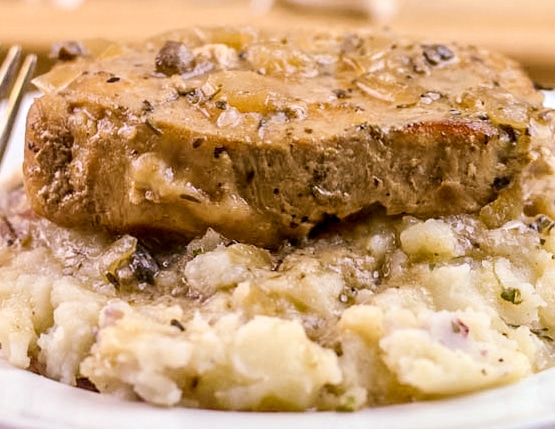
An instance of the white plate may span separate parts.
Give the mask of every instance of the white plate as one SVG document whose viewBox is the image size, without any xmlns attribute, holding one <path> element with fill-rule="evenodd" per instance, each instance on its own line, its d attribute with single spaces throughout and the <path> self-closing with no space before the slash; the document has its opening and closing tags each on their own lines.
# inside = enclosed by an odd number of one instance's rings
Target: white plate
<svg viewBox="0 0 555 429">
<path fill-rule="evenodd" d="M 12 368 L 0 361 L 0 428 L 20 429 L 25 428 L 46 429 L 68 427 L 83 429 L 118 428 L 161 428 L 166 429 L 196 427 L 203 429 L 230 428 L 253 429 L 387 429 L 545 429 L 555 427 L 555 368 L 530 377 L 521 382 L 505 387 L 449 399 L 370 409 L 352 413 L 247 413 L 181 409 L 160 409 L 141 403 L 124 402 L 115 398 L 70 387 L 22 370 Z M 17 130 L 10 143 L 6 158 L 0 169 L 0 181 L 20 171 L 23 147 L 24 118 L 22 114 L 17 123 Z M 555 92 L 547 93 L 546 105 L 555 106 Z M 24 102 L 27 107 L 32 98 L 25 98 Z"/>
</svg>

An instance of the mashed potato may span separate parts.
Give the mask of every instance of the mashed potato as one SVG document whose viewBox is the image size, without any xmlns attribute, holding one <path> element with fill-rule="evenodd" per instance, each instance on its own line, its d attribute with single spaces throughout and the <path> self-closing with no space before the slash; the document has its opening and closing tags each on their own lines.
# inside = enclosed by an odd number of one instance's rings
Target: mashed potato
<svg viewBox="0 0 555 429">
<path fill-rule="evenodd" d="M 20 186 L 2 193 L 0 264 L 0 330 L 1 354 L 11 365 L 32 370 L 71 385 L 93 384 L 97 390 L 158 405 L 240 410 L 354 410 L 365 407 L 459 394 L 513 382 L 554 365 L 555 289 L 555 232 L 549 216 L 525 217 L 492 230 L 477 217 L 469 215 L 422 220 L 410 217 L 363 216 L 344 226 L 331 226 L 325 234 L 272 252 L 249 245 L 230 242 L 213 231 L 187 244 L 178 244 L 170 251 L 129 236 L 116 237 L 101 233 L 82 233 L 61 228 L 32 214 Z"/>
</svg>

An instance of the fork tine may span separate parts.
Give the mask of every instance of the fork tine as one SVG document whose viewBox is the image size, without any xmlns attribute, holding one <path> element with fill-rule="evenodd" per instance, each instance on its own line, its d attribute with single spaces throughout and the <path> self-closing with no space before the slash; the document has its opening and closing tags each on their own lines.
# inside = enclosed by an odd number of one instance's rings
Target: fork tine
<svg viewBox="0 0 555 429">
<path fill-rule="evenodd" d="M 0 99 L 3 99 L 8 93 L 10 85 L 13 80 L 14 73 L 18 64 L 19 64 L 22 50 L 20 46 L 12 46 L 8 52 L 4 61 L 0 69 Z"/>
<path fill-rule="evenodd" d="M 33 74 L 36 65 L 37 57 L 33 54 L 26 55 L 26 57 L 14 83 L 9 96 L 4 113 L 0 119 L 0 163 L 1 163 L 19 108 L 22 98 Z M 10 83 L 13 79 L 12 76 L 19 62 L 21 51 L 21 47 L 15 47 L 10 50 L 0 70 L 0 93 L 9 92 Z"/>
</svg>

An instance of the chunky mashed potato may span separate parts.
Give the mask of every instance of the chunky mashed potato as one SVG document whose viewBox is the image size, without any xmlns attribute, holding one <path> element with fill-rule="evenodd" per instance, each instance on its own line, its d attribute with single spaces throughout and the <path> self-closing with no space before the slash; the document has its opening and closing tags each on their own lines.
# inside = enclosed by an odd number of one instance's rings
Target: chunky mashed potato
<svg viewBox="0 0 555 429">
<path fill-rule="evenodd" d="M 0 227 L 0 331 L 1 355 L 14 366 L 30 369 L 67 384 L 94 387 L 100 391 L 159 405 L 241 410 L 346 410 L 458 394 L 510 383 L 555 364 L 555 233 L 549 215 L 523 216 L 498 228 L 487 228 L 479 216 L 454 216 L 423 221 L 412 217 L 361 216 L 347 225 L 330 225 L 326 232 L 303 242 L 285 245 L 274 254 L 254 246 L 230 242 L 210 229 L 203 237 L 167 250 L 129 236 L 83 233 L 61 228 L 31 213 L 21 187 L 15 187 L 2 193 Z"/>
</svg>

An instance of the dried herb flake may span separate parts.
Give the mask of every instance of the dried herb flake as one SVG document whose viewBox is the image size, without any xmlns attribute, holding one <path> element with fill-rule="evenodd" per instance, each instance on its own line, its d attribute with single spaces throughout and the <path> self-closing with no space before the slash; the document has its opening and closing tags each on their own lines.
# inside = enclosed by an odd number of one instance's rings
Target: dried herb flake
<svg viewBox="0 0 555 429">
<path fill-rule="evenodd" d="M 517 288 L 504 288 L 500 295 L 502 299 L 515 305 L 520 305 L 523 301 L 523 300 L 521 296 L 521 291 Z"/>
</svg>

